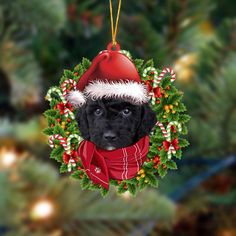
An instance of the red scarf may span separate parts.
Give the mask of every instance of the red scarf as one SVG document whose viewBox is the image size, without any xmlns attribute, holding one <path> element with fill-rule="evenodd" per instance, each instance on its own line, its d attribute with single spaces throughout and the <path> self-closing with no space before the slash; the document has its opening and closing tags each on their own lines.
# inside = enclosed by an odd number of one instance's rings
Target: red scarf
<svg viewBox="0 0 236 236">
<path fill-rule="evenodd" d="M 81 158 L 82 163 L 85 169 L 87 174 L 94 184 L 99 184 L 108 190 L 109 186 L 109 179 L 114 179 L 119 180 L 130 179 L 134 177 L 137 173 L 144 162 L 147 154 L 149 150 L 149 136 L 147 135 L 142 138 L 135 144 L 127 147 L 114 150 L 108 150 L 100 149 L 93 143 L 84 139 L 79 146 L 78 153 Z"/>
</svg>

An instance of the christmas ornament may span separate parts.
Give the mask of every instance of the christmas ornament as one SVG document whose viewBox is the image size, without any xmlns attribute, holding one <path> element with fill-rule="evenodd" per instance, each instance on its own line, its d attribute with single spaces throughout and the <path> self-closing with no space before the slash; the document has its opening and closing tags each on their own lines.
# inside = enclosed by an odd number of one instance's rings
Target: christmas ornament
<svg viewBox="0 0 236 236">
<path fill-rule="evenodd" d="M 48 127 L 43 132 L 49 136 L 49 144 L 52 149 L 50 157 L 61 163 L 60 172 L 67 173 L 79 180 L 83 189 L 100 190 L 103 196 L 107 194 L 111 186 L 116 186 L 118 193 L 130 192 L 132 195 L 148 186 L 158 187 L 158 176 L 164 177 L 169 169 L 177 169 L 175 158 L 181 158 L 181 150 L 188 145 L 187 141 L 180 136 L 187 133 L 186 123 L 190 117 L 183 113 L 187 110 L 181 101 L 182 94 L 172 85 L 176 78 L 174 71 L 167 67 L 161 70 L 155 67 L 152 59 L 146 62 L 140 59 L 133 59 L 130 53 L 120 49 L 120 45 L 116 41 L 116 36 L 121 2 L 119 0 L 116 24 L 113 28 L 112 4 L 110 0 L 110 6 L 112 33 L 112 42 L 108 44 L 107 49 L 100 52 L 91 62 L 85 58 L 72 70 L 65 70 L 59 84 L 49 89 L 46 98 L 50 103 L 50 109 L 45 112 L 48 123 Z M 94 143 L 88 140 L 83 140 L 75 119 L 77 109 L 85 104 L 88 98 L 96 99 L 103 98 L 118 98 L 136 105 L 141 105 L 148 102 L 155 112 L 158 121 L 150 134 L 143 137 L 131 146 L 113 150 L 106 150 L 98 148 Z"/>
</svg>

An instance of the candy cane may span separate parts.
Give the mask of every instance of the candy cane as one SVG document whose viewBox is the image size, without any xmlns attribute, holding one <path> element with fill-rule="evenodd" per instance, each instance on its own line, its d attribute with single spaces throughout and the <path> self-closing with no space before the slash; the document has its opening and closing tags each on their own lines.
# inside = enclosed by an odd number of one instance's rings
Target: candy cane
<svg viewBox="0 0 236 236">
<path fill-rule="evenodd" d="M 55 135 L 51 135 L 49 139 L 49 145 L 52 149 L 55 145 L 54 144 L 54 140 L 56 139 L 60 141 L 60 143 L 63 147 L 65 149 L 67 145 L 67 143 L 65 139 L 60 135 L 58 134 L 53 134 Z"/>
<path fill-rule="evenodd" d="M 67 168 L 68 168 L 68 172 L 71 172 L 73 166 L 74 168 L 76 165 L 76 163 L 74 159 L 72 158 L 70 158 Z"/>
<path fill-rule="evenodd" d="M 159 85 L 159 84 L 163 78 L 166 73 L 170 73 L 171 75 L 171 82 L 174 82 L 176 78 L 176 76 L 173 70 L 174 69 L 169 68 L 165 68 L 160 74 L 157 79 L 157 85 Z"/>
<path fill-rule="evenodd" d="M 64 81 L 61 85 L 62 93 L 64 97 L 67 95 L 67 86 L 68 84 L 72 84 L 72 85 L 75 90 L 76 86 L 76 81 L 75 81 L 72 79 L 68 79 Z"/>
<path fill-rule="evenodd" d="M 164 137 L 167 139 L 168 135 L 166 130 L 164 126 L 161 122 L 157 121 L 156 126 L 157 124 L 160 128 Z"/>
<path fill-rule="evenodd" d="M 170 145 L 169 149 L 167 153 L 167 158 L 170 159 L 171 159 L 172 154 L 175 155 L 176 153 L 176 151 L 174 147 L 172 146 L 174 145 Z"/>
<path fill-rule="evenodd" d="M 148 67 L 144 69 L 143 73 L 143 77 L 146 78 L 147 78 L 147 73 L 151 71 L 154 73 L 154 84 L 155 82 L 155 81 L 158 77 L 158 73 L 156 69 L 153 67 Z M 156 85 L 155 83 L 154 86 Z"/>
<path fill-rule="evenodd" d="M 57 87 L 53 87 L 49 89 L 45 98 L 49 101 L 53 100 L 52 99 L 51 94 L 53 93 L 57 93 L 63 103 L 66 104 L 67 102 L 64 97 L 60 89 L 56 88 Z M 71 118 L 74 119 L 75 119 L 75 117 L 73 113 L 67 108 L 65 108 L 64 113 L 67 118 L 70 115 Z"/>
<path fill-rule="evenodd" d="M 64 111 L 65 117 L 68 117 L 70 115 L 71 118 L 74 119 L 75 119 L 75 117 L 73 113 L 67 108 L 66 107 Z"/>
<path fill-rule="evenodd" d="M 63 95 L 62 94 L 61 90 L 55 87 L 53 87 L 49 89 L 47 93 L 46 98 L 49 102 L 50 101 L 52 100 L 51 94 L 53 93 L 57 93 L 59 96 L 62 102 L 65 104 L 67 103 Z"/>
<path fill-rule="evenodd" d="M 144 69 L 143 73 L 143 77 L 145 78 L 147 77 L 147 73 L 150 71 L 152 71 L 154 74 L 153 88 L 154 87 L 158 86 L 157 85 L 158 74 L 157 70 L 153 67 L 148 67 Z M 151 102 L 154 106 L 155 105 L 156 99 L 154 96 L 154 95 L 153 91 L 149 93 L 149 97 L 150 95 L 152 99 Z"/>
<path fill-rule="evenodd" d="M 166 138 L 168 142 L 171 142 L 171 126 L 174 125 L 177 127 L 179 133 L 180 131 L 181 133 L 182 129 L 181 124 L 179 122 L 175 121 L 171 122 L 170 122 L 167 127 L 167 138 Z M 171 159 L 172 154 L 175 155 L 176 153 L 176 151 L 172 144 L 171 144 L 167 153 L 168 160 L 169 159 Z"/>
<path fill-rule="evenodd" d="M 167 127 L 167 135 L 166 140 L 169 142 L 171 142 L 171 126 L 175 125 L 177 127 L 178 131 L 179 132 L 183 131 L 182 130 L 181 124 L 179 122 L 175 121 L 171 122 L 170 122 Z"/>
<path fill-rule="evenodd" d="M 75 138 L 76 140 L 77 138 L 79 144 L 82 140 L 82 139 L 79 135 L 75 134 L 71 134 L 67 139 L 67 141 L 65 149 L 66 153 L 69 154 L 71 153 L 71 140 Z"/>
</svg>

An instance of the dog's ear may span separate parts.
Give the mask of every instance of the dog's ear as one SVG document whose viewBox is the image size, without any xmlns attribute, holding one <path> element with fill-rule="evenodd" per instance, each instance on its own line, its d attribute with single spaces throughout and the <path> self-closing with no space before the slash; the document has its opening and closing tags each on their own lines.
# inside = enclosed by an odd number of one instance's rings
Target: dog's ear
<svg viewBox="0 0 236 236">
<path fill-rule="evenodd" d="M 156 114 L 151 108 L 149 104 L 150 103 L 146 103 L 141 106 L 141 117 L 139 125 L 137 131 L 136 135 L 138 140 L 146 135 L 148 135 L 149 134 L 156 123 L 157 121 Z"/>
<path fill-rule="evenodd" d="M 76 118 L 78 125 L 80 131 L 83 138 L 86 140 L 90 139 L 89 129 L 87 117 L 86 108 L 86 104 L 85 104 L 79 108 L 77 113 Z"/>
</svg>

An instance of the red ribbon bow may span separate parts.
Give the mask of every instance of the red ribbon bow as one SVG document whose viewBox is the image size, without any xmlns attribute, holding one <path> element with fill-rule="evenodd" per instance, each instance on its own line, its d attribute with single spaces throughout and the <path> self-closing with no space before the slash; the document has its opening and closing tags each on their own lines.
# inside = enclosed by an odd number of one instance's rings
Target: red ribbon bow
<svg viewBox="0 0 236 236">
<path fill-rule="evenodd" d="M 67 164 L 69 164 L 70 159 L 71 159 L 75 162 L 78 162 L 79 158 L 78 160 L 78 153 L 77 152 L 73 150 L 72 152 L 71 150 L 71 154 L 67 154 L 66 151 L 63 155 L 63 161 Z"/>
<path fill-rule="evenodd" d="M 60 111 L 61 116 L 63 114 L 64 114 L 65 109 L 70 109 L 68 110 L 73 111 L 73 108 L 71 104 L 69 103 L 63 104 L 65 103 L 61 102 L 57 105 L 57 109 L 61 110 Z"/>
<path fill-rule="evenodd" d="M 165 151 L 168 151 L 171 144 L 173 146 L 175 150 L 177 150 L 181 147 L 178 146 L 178 139 L 176 138 L 174 139 L 170 142 L 165 140 L 164 142 L 163 140 L 163 144 Z"/>
<path fill-rule="evenodd" d="M 154 92 L 153 93 L 156 98 L 160 98 L 162 97 L 161 88 L 159 87 L 152 88 L 154 87 L 150 84 L 154 81 L 152 80 L 147 80 L 145 83 L 148 89 L 149 94 L 150 92 Z"/>
</svg>

